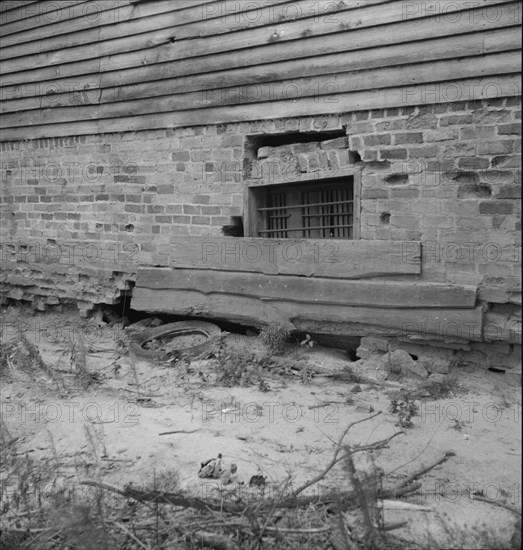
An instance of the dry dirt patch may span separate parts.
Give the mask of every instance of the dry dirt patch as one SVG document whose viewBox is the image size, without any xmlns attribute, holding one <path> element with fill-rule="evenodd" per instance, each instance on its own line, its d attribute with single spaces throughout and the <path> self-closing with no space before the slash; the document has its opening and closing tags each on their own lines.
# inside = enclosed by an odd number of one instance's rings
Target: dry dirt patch
<svg viewBox="0 0 523 550">
<path fill-rule="evenodd" d="M 417 494 L 386 502 L 380 512 L 383 525 L 404 524 L 393 531 L 403 547 L 426 548 L 508 547 L 520 506 L 521 415 L 519 391 L 492 373 L 462 372 L 456 380 L 455 392 L 444 399 L 415 399 L 420 412 L 412 418 L 412 426 L 399 435 L 398 416 L 389 412 L 392 397 L 414 388 L 410 380 L 387 382 L 372 363 L 348 374 L 349 359 L 340 351 L 289 345 L 275 358 L 259 338 L 229 335 L 228 378 L 223 378 L 217 359 L 154 363 L 132 360 L 126 353 L 126 334 L 116 326 L 93 327 L 72 313 L 33 316 L 19 308 L 4 311 L 2 347 L 10 352 L 2 357 L 2 431 L 5 447 L 2 464 L 3 529 L 22 534 L 36 548 L 57 548 L 65 540 L 82 541 L 82 524 L 100 528 L 99 539 L 125 541 L 126 548 L 197 548 L 200 543 L 250 548 L 251 542 L 242 542 L 242 527 L 230 530 L 205 524 L 185 529 L 187 509 L 174 513 L 154 506 L 153 524 L 148 506 L 78 483 L 86 480 L 119 488 L 168 491 L 205 499 L 223 498 L 253 502 L 276 495 L 288 494 L 325 471 L 348 424 L 355 423 L 346 441 L 352 448 L 394 438 L 370 454 L 386 483 L 398 483 L 410 473 L 450 452 L 454 455 L 421 478 Z M 283 529 L 275 535 L 272 523 L 260 538 L 263 548 L 306 547 L 304 541 L 335 545 L 325 527 L 337 524 L 329 519 L 330 507 L 321 507 L 311 517 L 306 510 L 295 510 L 296 533 Z M 301 495 L 313 498 L 326 492 L 352 490 L 349 477 L 341 461 L 317 484 L 312 485 Z M 200 462 L 222 454 L 224 468 L 237 464 L 237 482 L 226 486 L 218 479 L 199 479 Z M 36 367 L 21 347 L 20 333 L 35 347 L 48 370 Z M 248 487 L 252 475 L 266 478 L 265 487 Z M 50 508 L 63 510 L 49 529 Z M 107 525 L 95 521 L 104 506 L 108 515 Z M 134 521 L 142 527 L 129 530 Z M 212 538 L 206 541 L 202 529 Z M 69 503 L 68 512 L 60 504 Z"/>
</svg>

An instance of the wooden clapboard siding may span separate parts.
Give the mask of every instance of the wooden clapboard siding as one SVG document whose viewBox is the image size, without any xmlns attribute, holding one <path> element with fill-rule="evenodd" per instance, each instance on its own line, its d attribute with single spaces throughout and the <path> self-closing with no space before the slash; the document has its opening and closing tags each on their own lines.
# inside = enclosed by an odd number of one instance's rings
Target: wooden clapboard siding
<svg viewBox="0 0 523 550">
<path fill-rule="evenodd" d="M 2 13 L 8 11 L 14 10 L 17 8 L 27 5 L 28 4 L 35 3 L 39 0 L 7 0 L 1 3 L 0 4 L 0 13 Z"/>
<path fill-rule="evenodd" d="M 153 290 L 196 290 L 205 294 L 221 293 L 226 294 L 233 294 L 270 301 L 310 302 L 317 304 L 338 304 L 382 308 L 454 308 L 463 309 L 475 307 L 477 288 L 472 286 L 429 283 L 376 281 L 347 280 L 285 276 L 271 276 L 255 273 L 237 273 L 191 269 L 152 269 L 138 269 L 136 288 L 147 288 Z"/>
<path fill-rule="evenodd" d="M 84 29 L 89 30 L 107 25 L 113 25 L 144 17 L 212 2 L 211 0 L 166 0 L 153 3 L 141 3 L 136 0 L 121 0 L 97 2 L 93 3 L 88 0 L 74 0 L 70 2 L 51 2 L 51 5 L 61 4 L 58 16 L 53 17 L 53 12 L 49 12 L 50 16 L 46 19 L 38 16 L 6 24 L 2 27 L 3 43 L 7 46 L 29 42 L 47 40 L 52 36 L 59 36 L 79 33 Z M 60 39 L 56 42 L 68 48 L 75 43 L 64 42 Z M 70 15 L 64 11 L 70 6 Z M 77 4 L 83 4 L 75 9 Z M 17 55 L 26 55 L 21 52 Z M 63 16 L 71 15 L 67 18 Z"/>
<path fill-rule="evenodd" d="M 518 94 L 520 63 L 513 53 L 521 48 L 517 2 L 505 0 L 479 0 L 475 3 L 459 0 L 445 7 L 444 16 L 437 15 L 441 2 L 408 2 L 425 10 L 411 19 L 405 16 L 406 3 L 388 0 L 364 0 L 339 4 L 335 14 L 315 16 L 307 13 L 314 5 L 327 9 L 333 2 L 305 0 L 270 0 L 271 7 L 298 6 L 303 9 L 295 20 L 272 21 L 268 9 L 254 21 L 232 15 L 224 20 L 217 10 L 225 1 L 196 0 L 179 2 L 126 0 L 117 4 L 126 8 L 125 19 L 114 23 L 118 11 L 108 2 L 93 25 L 81 10 L 71 10 L 71 20 L 51 22 L 23 16 L 23 7 L 5 12 L 13 15 L 0 28 L 3 35 L 1 98 L 6 101 L 2 107 L 0 140 L 8 140 L 133 130 L 330 113 L 429 103 L 429 99 L 411 90 L 406 98 L 405 87 L 451 82 L 463 88 L 462 100 Z M 298 97 L 283 98 L 265 91 L 263 85 L 293 86 L 300 91 Z M 263 92 L 248 102 L 231 88 L 259 84 Z M 501 10 L 495 18 L 482 15 L 484 7 Z M 494 78 L 499 87 L 480 87 Z M 47 94 L 50 90 L 59 92 L 50 98 Z M 310 90 L 320 87 L 313 97 Z M 90 3 L 75 3 L 85 8 Z M 468 86 L 472 78 L 477 86 Z"/>
<path fill-rule="evenodd" d="M 231 9 L 230 0 L 176 0 L 176 2 L 135 5 L 129 5 L 127 10 L 120 7 L 112 10 L 101 11 L 95 25 L 99 31 L 99 41 L 111 40 L 120 37 L 134 36 L 161 29 L 170 29 L 173 35 L 180 39 L 208 34 L 217 34 L 245 29 L 253 26 L 254 22 L 259 26 L 270 23 L 270 12 L 266 9 L 272 6 L 289 4 L 293 0 L 263 0 L 263 4 L 250 3 L 256 8 L 246 12 L 245 17 L 238 18 L 226 11 Z M 92 42 L 92 17 L 75 18 L 68 26 L 62 22 L 55 24 L 52 29 L 38 28 L 4 37 L 3 42 L 5 46 L 21 45 L 14 52 L 17 57 L 39 52 L 54 50 L 60 47 L 68 48 Z M 329 0 L 303 0 L 303 11 L 311 10 L 316 7 L 329 5 Z M 382 3 L 391 0 L 360 0 L 357 4 L 366 5 Z M 262 4 L 266 14 L 258 19 L 257 14 Z M 49 38 L 50 32 L 62 37 L 58 39 Z M 217 22 L 213 27 L 205 22 L 212 19 Z M 206 16 L 216 12 L 217 17 Z M 1 58 L 9 58 L 8 54 Z"/>
<path fill-rule="evenodd" d="M 160 28 L 149 32 L 109 40 L 110 33 L 102 39 L 97 38 L 104 27 L 97 29 L 95 47 L 87 48 L 83 45 L 21 57 L 11 58 L 0 63 L 0 73 L 33 68 L 43 62 L 51 65 L 74 62 L 95 57 L 126 52 L 156 45 L 168 44 L 171 53 L 170 57 L 179 59 L 207 54 L 211 52 L 228 51 L 260 44 L 270 44 L 274 39 L 275 25 L 268 25 L 269 15 L 254 24 L 243 21 L 237 24 L 233 22 L 227 24 L 232 28 L 232 32 L 224 32 L 228 29 L 220 17 L 201 22 L 201 11 L 196 15 L 200 20 L 177 27 Z M 386 11 L 389 16 L 396 20 L 401 20 L 403 10 L 389 0 L 365 0 L 369 3 L 377 5 L 357 10 L 348 7 L 336 13 L 337 20 L 327 23 L 323 21 L 316 22 L 314 16 L 300 19 L 276 26 L 284 41 L 300 38 L 310 27 L 311 34 L 322 35 L 339 31 L 340 25 L 356 27 L 361 26 L 374 26 L 387 20 L 379 12 Z M 320 4 L 329 4 L 329 0 L 320 0 Z M 301 0 L 300 5 L 304 3 L 309 4 L 310 0 Z M 177 39 L 171 43 L 173 36 Z M 360 18 L 356 19 L 358 13 Z"/>
<path fill-rule="evenodd" d="M 6 12 L 11 12 L 13 18 L 20 17 L 20 8 L 32 4 L 39 2 L 39 0 L 6 0 L 0 3 L 0 13 L 6 14 L 6 18 L 1 21 L 7 21 L 8 19 Z M 75 0 L 78 1 L 86 1 L 84 0 Z"/>
<path fill-rule="evenodd" d="M 71 0 L 45 1 L 37 0 L 28 3 L 18 9 L 13 9 L 8 11 L 0 17 L 2 37 L 16 31 L 12 29 L 24 30 L 51 24 L 59 20 L 72 20 L 75 13 L 80 13 L 84 6 L 88 5 L 91 0 Z M 103 2 L 98 4 L 97 10 L 102 10 Z M 134 0 L 122 0 L 122 4 L 133 1 Z"/>
<path fill-rule="evenodd" d="M 316 36 L 339 32 L 340 28 L 354 29 L 388 24 L 395 21 L 402 21 L 404 17 L 403 3 L 395 1 L 386 3 L 384 4 L 336 12 L 336 21 L 315 21 L 314 17 L 292 21 L 282 24 L 256 27 L 237 32 L 223 33 L 224 25 L 220 18 L 196 23 L 194 29 L 189 25 L 185 25 L 173 32 L 173 28 L 161 29 L 134 36 L 94 42 L 90 47 L 81 46 L 5 60 L 0 63 L 0 74 L 25 70 L 45 65 L 55 65 L 132 51 L 154 46 L 162 46 L 169 59 L 184 59 L 213 53 L 254 47 L 263 44 L 269 45 L 274 42 L 284 43 L 288 41 L 301 39 L 305 33 Z M 449 13 L 471 5 L 466 0 L 451 3 Z M 504 4 L 504 0 L 489 0 L 490 3 Z M 200 38 L 198 33 L 204 33 L 207 27 L 207 34 Z M 170 43 L 174 33 L 177 41 Z M 274 37 L 275 27 L 279 38 Z M 434 6 L 439 6 L 440 2 L 433 2 Z"/>
<path fill-rule="evenodd" d="M 191 290 L 156 290 L 134 287 L 131 308 L 138 311 L 203 316 L 207 318 L 225 319 L 255 326 L 259 326 L 269 323 L 293 322 L 293 320 L 306 320 L 320 322 L 349 322 L 355 326 L 371 325 L 391 328 L 399 332 L 431 334 L 442 339 L 452 336 L 463 338 L 464 330 L 470 337 L 465 339 L 481 341 L 483 317 L 481 306 L 473 309 L 415 308 L 408 309 L 356 307 L 352 306 L 285 301 L 268 301 L 234 294 L 204 293 Z M 354 330 L 351 335 L 359 335 Z"/>
<path fill-rule="evenodd" d="M 332 239 L 328 241 L 309 239 L 305 240 L 221 237 L 187 237 L 174 239 L 170 246 L 171 266 L 178 268 L 244 272 L 254 272 L 268 274 L 295 275 L 321 277 L 348 278 L 360 278 L 384 275 L 405 274 L 419 274 L 421 270 L 420 243 L 412 241 L 356 241 Z"/>
<path fill-rule="evenodd" d="M 431 64 L 421 63 L 405 66 L 395 70 L 387 68 L 328 75 L 312 77 L 266 82 L 271 85 L 255 88 L 256 94 L 250 95 L 238 99 L 238 89 L 229 87 L 135 100 L 82 106 L 56 107 L 35 113 L 31 110 L 4 115 L 2 122 L 4 128 L 27 126 L 44 122 L 53 123 L 68 122 L 73 116 L 80 120 L 118 118 L 128 114 L 139 115 L 186 110 L 207 108 L 215 106 L 233 106 L 239 102 L 246 104 L 269 103 L 277 88 L 281 90 L 286 85 L 291 98 L 296 91 L 301 91 L 300 96 L 316 98 L 320 90 L 328 89 L 331 95 L 348 92 L 376 89 L 380 84 L 389 87 L 418 85 L 433 82 L 435 78 L 444 81 L 453 81 L 459 78 L 472 78 L 478 74 L 491 74 L 518 73 L 520 62 L 520 53 L 516 51 L 502 53 L 481 58 L 475 63 L 469 58 L 439 61 Z"/>
<path fill-rule="evenodd" d="M 390 75 L 392 66 L 401 65 L 396 76 L 403 82 L 408 82 L 418 65 L 426 71 L 433 69 L 425 62 L 443 58 L 455 66 L 465 66 L 465 71 L 459 71 L 460 76 L 467 76 L 467 70 L 475 77 L 478 69 L 470 66 L 471 58 L 485 50 L 485 33 L 471 33 L 464 42 L 462 37 L 439 38 L 423 43 L 427 50 L 413 49 L 410 43 L 370 49 L 363 52 L 349 52 L 326 55 L 319 58 L 293 60 L 211 73 L 149 82 L 145 85 L 134 85 L 130 95 L 128 89 L 120 87 L 98 88 L 96 83 L 91 87 L 87 81 L 76 87 L 87 86 L 87 93 L 76 92 L 77 103 L 87 102 L 95 104 L 112 103 L 124 93 L 132 96 L 130 100 L 162 96 L 168 88 L 171 101 L 180 108 L 177 102 L 184 100 L 173 96 L 184 93 L 197 92 L 204 107 L 217 103 L 224 104 L 224 98 L 229 97 L 229 102 L 233 102 L 238 93 L 230 89 L 239 86 L 257 87 L 248 89 L 257 91 L 259 84 L 272 83 L 265 90 L 265 97 L 275 86 L 287 84 L 284 80 L 296 79 L 288 82 L 317 94 L 325 84 L 325 79 L 313 81 L 311 77 L 321 75 L 332 77 L 328 82 L 336 92 L 347 91 L 347 87 L 342 91 L 340 80 L 347 76 L 352 89 L 362 89 L 366 86 L 375 87 L 381 79 Z M 485 59 L 495 70 L 507 72 L 511 65 L 516 73 L 520 62 L 518 48 L 519 37 L 509 28 L 498 32 L 490 53 L 505 52 L 502 59 L 499 54 Z M 47 107 L 71 107 L 73 92 L 8 100 L 0 104 L 1 112 L 16 112 Z M 446 61 L 435 61 L 435 67 L 445 67 Z M 148 102 L 149 108 L 155 113 L 156 106 Z M 129 109 L 129 101 L 121 105 L 123 109 Z M 251 100 L 265 100 L 257 94 Z M 455 60 L 457 51 L 463 58 Z M 298 77 L 305 73 L 309 76 L 304 79 Z M 419 79 L 421 74 L 416 73 L 415 77 Z M 412 67 L 407 64 L 417 64 Z"/>
<path fill-rule="evenodd" d="M 412 106 L 430 104 L 434 102 L 434 98 L 425 93 L 422 87 L 415 87 L 406 94 L 406 86 L 345 94 L 334 94 L 327 96 L 329 102 L 322 102 L 315 98 L 305 98 L 298 101 L 292 101 L 292 111 L 289 110 L 289 101 L 276 101 L 263 104 L 236 105 L 228 107 L 223 107 L 149 115 L 141 115 L 110 119 L 101 119 L 71 123 L 40 125 L 12 128 L 0 128 L 0 141 L 8 141 L 32 138 L 57 137 L 69 135 L 97 134 L 107 132 L 122 132 L 173 127 L 228 123 L 232 121 L 243 121 L 304 116 L 315 114 L 334 114 L 343 112 L 373 109 L 377 107 L 384 108 Z M 521 91 L 521 75 L 501 75 L 497 77 L 494 84 L 492 77 L 475 79 L 472 87 L 470 79 L 454 81 L 455 86 L 464 91 L 461 101 L 513 96 Z"/>
<path fill-rule="evenodd" d="M 354 53 L 364 58 L 369 54 L 358 50 L 405 42 L 405 36 L 409 36 L 412 41 L 455 36 L 462 43 L 456 47 L 456 55 L 466 55 L 467 34 L 476 31 L 484 35 L 484 54 L 500 50 L 498 43 L 504 37 L 491 30 L 511 26 L 511 42 L 506 49 L 520 48 L 521 42 L 520 28 L 514 25 L 513 16 L 506 10 L 496 22 L 482 21 L 480 10 L 472 10 L 464 22 L 454 22 L 447 25 L 435 24 L 434 20 L 426 19 L 389 24 L 378 32 L 373 28 L 353 30 L 350 34 L 338 34 L 309 38 L 282 44 L 273 44 L 269 47 L 260 46 L 250 49 L 205 56 L 189 60 L 169 61 L 169 49 L 155 48 L 104 58 L 98 64 L 98 60 L 61 65 L 60 70 L 60 79 L 56 80 L 56 70 L 51 67 L 13 73 L 4 83 L 2 98 L 27 97 L 27 90 L 8 85 L 32 82 L 61 86 L 67 89 L 81 89 L 87 84 L 91 87 L 95 83 L 97 71 L 101 71 L 100 88 L 137 83 L 145 84 L 155 80 L 164 80 L 168 74 L 179 76 L 209 73 L 239 67 L 248 67 L 287 60 L 305 60 L 310 64 L 321 64 L 326 54 L 337 52 Z M 414 44 L 410 50 L 428 53 L 425 46 L 432 46 L 422 42 L 417 49 Z M 126 94 L 119 97 L 130 97 Z"/>
</svg>

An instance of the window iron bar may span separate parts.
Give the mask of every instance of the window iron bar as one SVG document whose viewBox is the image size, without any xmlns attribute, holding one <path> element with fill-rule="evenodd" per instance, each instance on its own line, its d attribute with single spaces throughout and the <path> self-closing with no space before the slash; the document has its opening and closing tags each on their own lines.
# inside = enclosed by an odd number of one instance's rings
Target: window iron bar
<svg viewBox="0 0 523 550">
<path fill-rule="evenodd" d="M 354 225 L 326 225 L 324 226 L 312 226 L 308 227 L 288 228 L 284 230 L 288 232 L 307 231 L 322 229 L 328 229 L 337 230 L 343 228 L 352 228 Z M 268 233 L 274 233 L 283 230 L 279 229 L 271 229 L 267 230 L 260 230 L 259 233 L 267 234 Z"/>
<path fill-rule="evenodd" d="M 350 204 L 354 202 L 353 200 L 346 200 L 344 201 L 332 202 L 322 203 L 306 204 L 294 205 L 290 205 L 283 207 L 271 207 L 257 208 L 258 212 L 271 211 L 276 210 L 301 208 L 310 207 L 325 206 L 345 204 Z"/>
</svg>

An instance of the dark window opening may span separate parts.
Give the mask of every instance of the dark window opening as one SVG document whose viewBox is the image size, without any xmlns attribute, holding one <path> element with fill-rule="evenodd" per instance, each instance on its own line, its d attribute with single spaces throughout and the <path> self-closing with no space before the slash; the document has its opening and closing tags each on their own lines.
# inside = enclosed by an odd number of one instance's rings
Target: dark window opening
<svg viewBox="0 0 523 550">
<path fill-rule="evenodd" d="M 256 157 L 257 150 L 261 147 L 267 146 L 276 147 L 286 145 L 292 145 L 302 143 L 321 142 L 347 136 L 346 130 L 332 130 L 320 132 L 315 131 L 309 132 L 290 132 L 278 134 L 273 134 L 250 136 L 247 139 L 247 144 L 246 149 L 251 152 L 251 156 Z"/>
<path fill-rule="evenodd" d="M 269 238 L 358 239 L 359 222 L 358 217 L 359 207 L 357 202 L 353 175 L 341 178 L 335 178 L 313 183 L 282 184 L 251 188 L 251 195 L 254 199 L 253 213 L 256 219 L 255 227 L 250 236 Z"/>
</svg>

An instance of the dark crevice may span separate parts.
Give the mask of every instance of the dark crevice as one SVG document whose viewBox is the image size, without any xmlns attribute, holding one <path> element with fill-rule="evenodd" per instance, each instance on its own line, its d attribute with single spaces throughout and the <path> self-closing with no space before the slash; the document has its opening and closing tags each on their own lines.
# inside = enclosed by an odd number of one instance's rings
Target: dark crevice
<svg viewBox="0 0 523 550">
<path fill-rule="evenodd" d="M 231 216 L 231 225 L 226 225 L 222 227 L 222 233 L 224 236 L 239 237 L 244 237 L 244 231 L 243 218 L 240 216 Z"/>
<path fill-rule="evenodd" d="M 505 369 L 498 368 L 494 367 L 489 367 L 488 370 L 489 372 L 498 373 L 502 373 L 504 374 L 506 372 Z"/>
<path fill-rule="evenodd" d="M 301 143 L 321 142 L 347 136 L 345 130 L 332 130 L 334 131 L 312 132 L 293 132 L 277 134 L 267 134 L 248 137 L 249 149 L 254 150 L 267 146 L 276 147 Z"/>
</svg>

